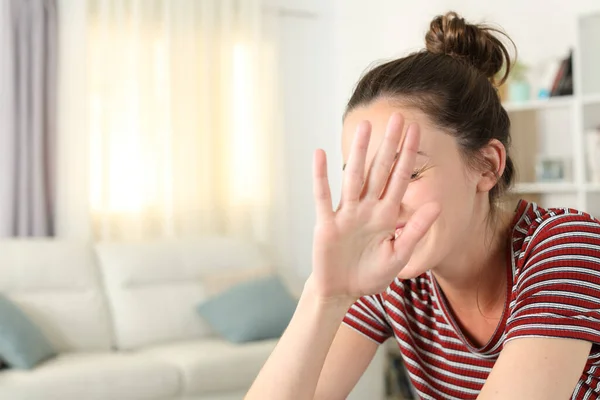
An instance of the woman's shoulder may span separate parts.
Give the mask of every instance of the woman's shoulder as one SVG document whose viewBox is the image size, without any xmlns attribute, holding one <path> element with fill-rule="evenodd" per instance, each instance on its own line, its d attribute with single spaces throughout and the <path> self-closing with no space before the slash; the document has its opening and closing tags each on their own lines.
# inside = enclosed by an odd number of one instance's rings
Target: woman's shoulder
<svg viewBox="0 0 600 400">
<path fill-rule="evenodd" d="M 530 248 L 542 238 L 546 239 L 550 236 L 561 235 L 561 239 L 568 241 L 575 240 L 579 237 L 578 233 L 583 233 L 600 229 L 600 221 L 589 213 L 577 209 L 566 207 L 558 207 L 546 208 L 540 207 L 537 203 L 521 200 L 517 206 L 514 218 L 512 231 L 513 243 L 521 242 L 523 246 L 523 250 Z"/>
<path fill-rule="evenodd" d="M 515 225 L 513 239 L 518 239 L 513 250 L 513 283 L 509 315 L 507 319 L 505 341 L 528 336 L 557 337 L 586 340 L 599 344 L 600 298 L 600 222 L 590 214 L 571 208 L 542 208 L 532 203 L 520 203 L 518 221 Z"/>
<path fill-rule="evenodd" d="M 535 203 L 522 201 L 518 205 L 512 233 L 513 251 L 517 276 L 527 271 L 531 273 L 546 269 L 545 275 L 550 277 L 548 267 L 557 272 L 572 265 L 575 260 L 582 261 L 586 266 L 600 271 L 600 221 L 590 214 L 583 211 L 567 207 L 561 208 L 543 208 Z"/>
</svg>

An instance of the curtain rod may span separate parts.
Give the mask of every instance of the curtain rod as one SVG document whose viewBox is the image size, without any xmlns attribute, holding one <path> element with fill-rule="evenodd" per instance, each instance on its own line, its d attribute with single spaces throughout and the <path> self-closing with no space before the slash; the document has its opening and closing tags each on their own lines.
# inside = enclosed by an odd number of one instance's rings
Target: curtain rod
<svg viewBox="0 0 600 400">
<path fill-rule="evenodd" d="M 282 17 L 290 17 L 306 19 L 316 19 L 320 16 L 317 13 L 305 10 L 295 9 L 284 7 L 263 6 L 263 10 L 268 12 L 272 12 Z"/>
</svg>

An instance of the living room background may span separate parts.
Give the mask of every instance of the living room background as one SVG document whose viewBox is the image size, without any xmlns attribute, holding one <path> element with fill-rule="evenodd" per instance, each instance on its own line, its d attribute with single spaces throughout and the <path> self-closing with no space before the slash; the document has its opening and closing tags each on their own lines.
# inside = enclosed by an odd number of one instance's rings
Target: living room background
<svg viewBox="0 0 600 400">
<path fill-rule="evenodd" d="M 520 1 L 434 0 L 423 2 L 385 0 L 0 0 L 0 196 L 0 293 L 38 324 L 57 354 L 51 371 L 33 369 L 38 375 L 0 373 L 0 400 L 3 387 L 25 400 L 45 392 L 68 393 L 71 387 L 53 383 L 64 366 L 71 374 L 86 373 L 102 400 L 102 386 L 114 378 L 115 365 L 127 369 L 118 384 L 137 393 L 135 399 L 159 394 L 165 398 L 239 399 L 277 341 L 248 340 L 241 346 L 224 337 L 233 330 L 245 334 L 252 331 L 226 325 L 223 309 L 212 309 L 211 297 L 227 294 L 268 293 L 282 297 L 281 287 L 263 277 L 282 276 L 293 302 L 310 273 L 313 228 L 312 157 L 316 147 L 326 150 L 334 205 L 339 199 L 342 175 L 341 120 L 344 106 L 359 76 L 374 62 L 421 49 L 426 26 L 433 16 L 453 9 L 473 21 L 494 21 L 517 43 L 519 60 L 528 67 L 527 78 L 533 86 L 543 66 L 564 59 L 572 48 L 581 52 L 581 32 L 598 32 L 598 0 L 544 0 Z M 527 100 L 504 102 L 522 138 L 535 120 L 540 157 L 552 166 L 559 151 L 584 156 L 584 143 L 572 140 L 574 128 L 583 132 L 600 125 L 600 92 L 541 98 L 537 87 L 532 86 Z M 15 46 L 18 30 L 10 30 L 14 10 L 26 4 L 47 7 L 45 33 L 39 35 L 56 55 L 55 84 L 39 92 L 54 97 L 56 104 L 34 94 L 31 101 L 44 109 L 51 128 L 14 128 L 18 96 L 6 89 L 15 87 L 18 50 L 29 57 L 35 49 Z M 538 181 L 535 168 L 542 164 L 537 159 L 526 165 L 531 174 L 518 181 L 514 194 L 545 203 L 585 204 L 600 214 L 600 188 L 573 158 L 564 160 L 572 175 L 559 181 Z M 394 350 L 383 348 L 354 394 L 352 399 L 383 398 Z M 584 49 L 592 66 L 600 63 L 599 39 Z M 557 138 L 568 138 L 570 144 L 561 150 L 546 145 Z M 27 102 L 19 106 L 25 117 L 39 111 Z M 105 370 L 104 381 L 93 381 L 100 365 Z M 38 70 L 52 71 L 52 57 Z M 92 352 L 101 352 L 98 363 L 87 356 Z M 130 358 L 129 351 L 139 352 L 145 359 Z M 281 306 L 290 304 L 288 296 L 279 298 Z M 286 310 L 276 309 L 269 314 L 283 316 Z M 242 286 L 261 278 L 260 286 Z M 33 80 L 20 87 L 30 91 Z M 4 342 L 0 333 L 0 362 Z"/>
</svg>

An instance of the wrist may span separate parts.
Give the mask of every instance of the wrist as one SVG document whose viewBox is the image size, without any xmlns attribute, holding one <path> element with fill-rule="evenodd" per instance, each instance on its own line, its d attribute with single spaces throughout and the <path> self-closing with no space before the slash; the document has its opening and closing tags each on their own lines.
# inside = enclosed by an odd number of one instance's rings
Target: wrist
<svg viewBox="0 0 600 400">
<path fill-rule="evenodd" d="M 310 298 L 318 307 L 333 310 L 338 309 L 343 310 L 344 314 L 352 305 L 357 299 L 356 297 L 348 295 L 324 295 L 318 288 L 315 282 L 312 273 L 306 281 L 304 285 L 304 289 L 301 297 Z"/>
</svg>

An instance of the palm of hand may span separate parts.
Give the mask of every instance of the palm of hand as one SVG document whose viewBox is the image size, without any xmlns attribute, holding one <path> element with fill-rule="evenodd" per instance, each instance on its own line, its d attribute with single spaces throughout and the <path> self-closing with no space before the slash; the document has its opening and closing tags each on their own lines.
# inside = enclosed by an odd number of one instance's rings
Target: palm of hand
<svg viewBox="0 0 600 400">
<path fill-rule="evenodd" d="M 365 177 L 364 176 L 367 150 L 370 137 L 370 124 L 364 122 L 357 129 L 345 171 L 340 206 L 332 211 L 325 153 L 320 150 L 315 154 L 314 169 L 314 192 L 317 211 L 317 220 L 314 233 L 313 250 L 313 269 L 312 278 L 320 296 L 324 298 L 346 297 L 357 298 L 364 295 L 380 293 L 388 286 L 407 263 L 419 240 L 424 236 L 439 214 L 439 206 L 435 204 L 424 204 L 408 220 L 399 237 L 395 238 L 396 219 L 402 198 L 411 179 L 420 138 L 418 125 L 411 125 L 404 136 L 398 158 L 397 150 L 401 140 L 404 120 L 400 114 L 394 114 L 389 121 L 384 139 Z"/>
</svg>

